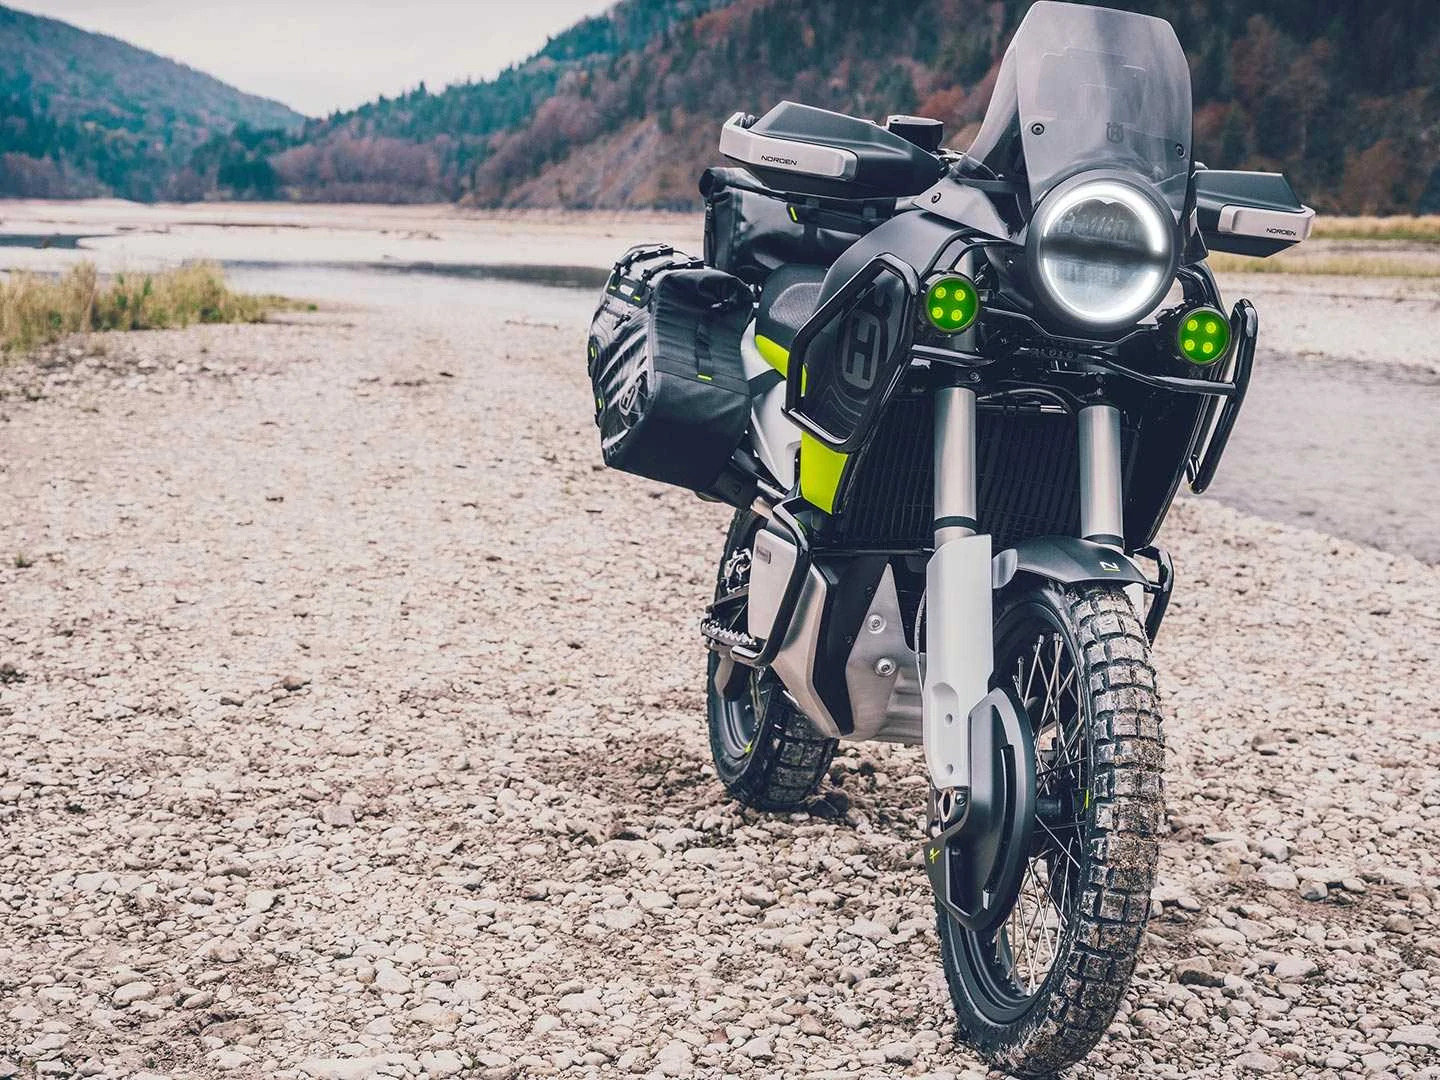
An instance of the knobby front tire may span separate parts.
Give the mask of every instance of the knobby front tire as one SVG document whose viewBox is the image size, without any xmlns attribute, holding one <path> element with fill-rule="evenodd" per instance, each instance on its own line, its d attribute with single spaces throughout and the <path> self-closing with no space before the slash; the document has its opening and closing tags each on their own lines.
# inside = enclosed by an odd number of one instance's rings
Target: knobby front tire
<svg viewBox="0 0 1440 1080">
<path fill-rule="evenodd" d="M 1063 587 L 1035 582 L 997 598 L 996 674 L 1014 680 L 1036 733 L 1037 787 L 1042 808 L 1031 856 L 1011 914 L 990 932 L 971 933 L 940 910 L 938 924 L 945 973 L 958 1022 L 958 1035 L 994 1066 L 1024 1077 L 1046 1077 L 1084 1058 L 1102 1037 L 1125 995 L 1145 930 L 1156 869 L 1162 806 L 1163 735 L 1149 644 L 1130 601 L 1120 587 Z"/>
</svg>

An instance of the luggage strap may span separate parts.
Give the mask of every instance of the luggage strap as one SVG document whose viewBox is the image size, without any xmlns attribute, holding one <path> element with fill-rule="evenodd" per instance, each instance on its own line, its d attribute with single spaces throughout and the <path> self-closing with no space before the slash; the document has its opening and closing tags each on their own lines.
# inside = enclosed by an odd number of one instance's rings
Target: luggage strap
<svg viewBox="0 0 1440 1080">
<path fill-rule="evenodd" d="M 646 302 L 650 280 L 658 273 L 679 270 L 701 269 L 705 267 L 704 260 L 690 257 L 681 262 L 660 262 L 642 271 L 636 276 L 627 276 L 634 263 L 643 258 L 664 258 L 677 253 L 673 246 L 665 244 L 640 246 L 628 252 L 614 265 L 606 290 L 610 294 L 618 296 L 639 307 Z M 628 286 L 628 295 L 621 292 L 621 286 Z"/>
</svg>

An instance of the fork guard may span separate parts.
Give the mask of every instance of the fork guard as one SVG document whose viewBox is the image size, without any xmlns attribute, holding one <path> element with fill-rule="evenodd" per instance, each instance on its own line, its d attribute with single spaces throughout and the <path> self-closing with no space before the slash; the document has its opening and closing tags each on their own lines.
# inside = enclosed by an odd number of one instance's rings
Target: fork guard
<svg viewBox="0 0 1440 1080">
<path fill-rule="evenodd" d="M 968 718 L 970 737 L 970 781 L 963 813 L 925 846 L 922 853 L 932 889 L 941 907 L 968 930 L 984 933 L 1008 914 L 1025 868 L 1036 815 L 1036 773 L 1034 736 L 1028 714 L 1012 688 L 996 686 L 971 711 Z"/>
</svg>

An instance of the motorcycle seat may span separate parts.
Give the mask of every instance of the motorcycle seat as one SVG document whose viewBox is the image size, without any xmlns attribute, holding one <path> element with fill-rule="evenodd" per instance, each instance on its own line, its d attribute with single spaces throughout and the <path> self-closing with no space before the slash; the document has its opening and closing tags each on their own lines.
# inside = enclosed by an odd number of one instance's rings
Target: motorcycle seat
<svg viewBox="0 0 1440 1080">
<path fill-rule="evenodd" d="M 789 351 L 799 330 L 818 307 L 827 270 L 824 266 L 801 264 L 787 264 L 772 272 L 763 285 L 756 318 L 756 343 L 762 355 L 775 367 L 784 372 Z"/>
</svg>

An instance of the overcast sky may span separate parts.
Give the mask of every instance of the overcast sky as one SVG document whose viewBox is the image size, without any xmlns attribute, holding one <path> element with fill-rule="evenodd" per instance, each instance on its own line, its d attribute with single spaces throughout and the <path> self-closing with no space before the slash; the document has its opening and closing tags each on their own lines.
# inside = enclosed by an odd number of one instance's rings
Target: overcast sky
<svg viewBox="0 0 1440 1080">
<path fill-rule="evenodd" d="M 485 79 L 539 48 L 547 38 L 585 16 L 606 10 L 613 0 L 283 0 L 6 0 L 11 6 L 107 34 L 197 68 L 243 90 L 280 101 L 308 115 L 320 115 L 413 88 L 422 79 L 432 91 L 467 78 Z"/>
</svg>

